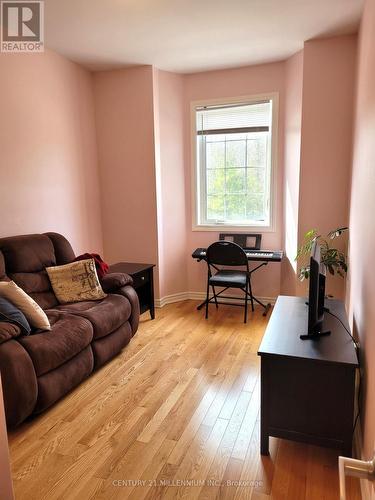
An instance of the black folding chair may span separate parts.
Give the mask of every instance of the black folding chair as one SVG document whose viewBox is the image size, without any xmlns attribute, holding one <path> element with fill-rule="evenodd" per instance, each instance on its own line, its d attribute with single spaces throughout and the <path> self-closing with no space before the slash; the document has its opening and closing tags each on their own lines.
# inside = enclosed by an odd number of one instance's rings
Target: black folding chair
<svg viewBox="0 0 375 500">
<path fill-rule="evenodd" d="M 244 315 L 244 322 L 247 323 L 247 315 L 248 297 L 250 297 L 253 312 L 254 306 L 252 292 L 248 260 L 245 251 L 238 244 L 228 241 L 219 241 L 210 245 L 207 250 L 206 257 L 208 271 L 206 301 L 206 312 L 205 317 L 208 318 L 208 307 L 209 303 L 214 301 L 217 309 L 218 305 L 217 297 L 228 298 L 234 298 L 220 295 L 225 292 L 228 288 L 235 288 L 243 290 L 245 294 L 244 301 L 245 310 Z M 245 266 L 246 270 L 219 269 L 217 266 L 225 266 L 234 267 Z M 212 287 L 213 297 L 209 298 L 209 292 L 210 286 Z M 216 293 L 215 287 L 224 287 L 219 293 Z M 226 304 L 238 306 L 242 304 L 224 302 Z"/>
</svg>

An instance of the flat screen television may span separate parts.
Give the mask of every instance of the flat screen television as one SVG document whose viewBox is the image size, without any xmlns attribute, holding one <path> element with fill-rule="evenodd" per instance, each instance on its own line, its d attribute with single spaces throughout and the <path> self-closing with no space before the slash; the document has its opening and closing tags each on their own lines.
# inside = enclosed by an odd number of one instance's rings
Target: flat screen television
<svg viewBox="0 0 375 500">
<path fill-rule="evenodd" d="M 300 335 L 300 338 L 304 340 L 317 338 L 324 335 L 329 335 L 330 331 L 323 331 L 324 310 L 325 290 L 325 282 L 326 278 L 325 267 L 321 262 L 320 245 L 315 241 L 312 247 L 310 259 L 309 293 L 308 300 L 308 324 L 307 333 Z"/>
</svg>

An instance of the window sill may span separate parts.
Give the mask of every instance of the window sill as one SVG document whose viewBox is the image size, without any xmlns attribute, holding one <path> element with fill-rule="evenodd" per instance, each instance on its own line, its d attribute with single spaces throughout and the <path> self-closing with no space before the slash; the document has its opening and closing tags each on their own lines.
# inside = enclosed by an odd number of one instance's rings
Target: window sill
<svg viewBox="0 0 375 500">
<path fill-rule="evenodd" d="M 241 233 L 275 233 L 276 231 L 275 227 L 271 226 L 254 226 L 232 225 L 220 224 L 210 225 L 206 224 L 202 225 L 193 224 L 192 231 L 203 232 L 227 232 L 229 231 Z"/>
</svg>

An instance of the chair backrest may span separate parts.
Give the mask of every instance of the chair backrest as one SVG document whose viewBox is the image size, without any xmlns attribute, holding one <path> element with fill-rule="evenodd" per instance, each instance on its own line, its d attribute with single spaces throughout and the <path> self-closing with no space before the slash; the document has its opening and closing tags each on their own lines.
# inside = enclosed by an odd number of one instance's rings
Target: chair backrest
<svg viewBox="0 0 375 500">
<path fill-rule="evenodd" d="M 248 266 L 248 262 L 246 254 L 244 250 L 237 244 L 233 242 L 225 241 L 217 241 L 209 246 L 207 249 L 206 256 L 208 265 L 212 265 L 212 264 L 228 266 Z"/>
</svg>

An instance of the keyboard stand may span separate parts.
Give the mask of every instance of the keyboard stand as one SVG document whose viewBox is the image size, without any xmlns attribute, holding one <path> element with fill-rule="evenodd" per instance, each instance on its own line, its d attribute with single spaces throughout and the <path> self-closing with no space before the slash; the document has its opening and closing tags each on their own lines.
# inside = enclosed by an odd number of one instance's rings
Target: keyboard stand
<svg viewBox="0 0 375 500">
<path fill-rule="evenodd" d="M 264 308 L 263 316 L 266 316 L 271 307 L 270 303 L 265 304 L 255 297 L 252 292 L 251 279 L 252 274 L 260 268 L 264 266 L 267 266 L 268 262 L 263 262 L 253 269 L 249 271 L 250 278 L 249 283 L 249 292 L 246 293 L 250 299 L 252 310 L 254 313 L 254 301 Z M 230 302 L 218 302 L 219 304 L 230 305 L 237 305 L 243 307 L 243 304 L 238 304 Z M 197 306 L 197 310 L 199 310 L 206 305 L 207 300 L 205 300 Z M 218 293 L 216 293 L 216 297 L 218 297 L 230 287 L 226 287 Z M 208 300 L 208 303 L 214 303 L 214 297 L 210 297 Z M 221 298 L 228 299 L 233 299 L 233 296 L 221 296 Z M 239 299 L 244 300 L 240 296 Z"/>
</svg>

